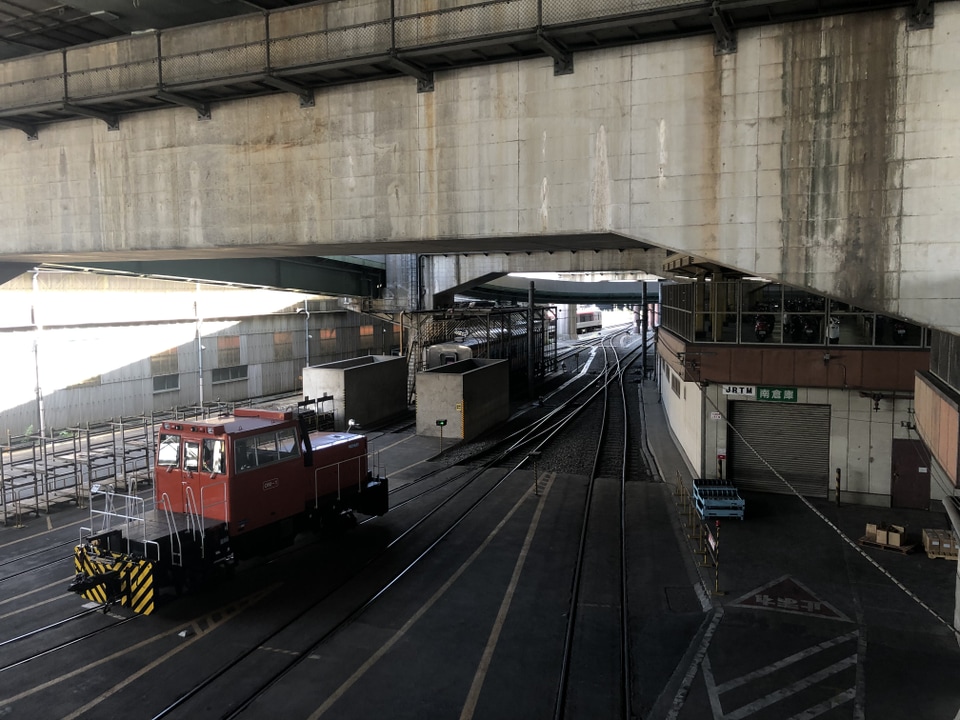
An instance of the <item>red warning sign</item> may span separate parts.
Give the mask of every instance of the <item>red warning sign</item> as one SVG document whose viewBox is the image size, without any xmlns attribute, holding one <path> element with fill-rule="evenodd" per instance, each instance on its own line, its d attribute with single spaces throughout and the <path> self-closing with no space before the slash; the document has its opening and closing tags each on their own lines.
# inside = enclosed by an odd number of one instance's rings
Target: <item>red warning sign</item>
<svg viewBox="0 0 960 720">
<path fill-rule="evenodd" d="M 731 606 L 758 609 L 765 609 L 850 622 L 847 616 L 819 597 L 802 584 L 789 576 L 783 576 L 737 599 Z"/>
</svg>

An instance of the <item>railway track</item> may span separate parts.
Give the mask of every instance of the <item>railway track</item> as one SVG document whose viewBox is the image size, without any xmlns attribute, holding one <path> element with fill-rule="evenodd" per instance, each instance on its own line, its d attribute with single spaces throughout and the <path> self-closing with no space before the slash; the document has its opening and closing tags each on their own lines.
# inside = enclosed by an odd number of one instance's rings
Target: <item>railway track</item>
<svg viewBox="0 0 960 720">
<path fill-rule="evenodd" d="M 621 356 L 613 342 L 603 345 L 602 398 L 593 406 L 591 426 L 597 427 L 592 469 L 583 510 L 564 644 L 564 652 L 554 708 L 554 719 L 590 716 L 627 719 L 632 717 L 630 634 L 628 614 L 625 486 L 632 470 L 627 461 L 631 443 L 628 400 L 624 378 L 630 364 L 636 357 L 636 349 Z M 619 692 L 605 695 L 606 704 L 598 708 L 596 695 L 582 689 L 596 686 L 617 687 Z M 618 658 L 619 662 L 596 665 L 596 657 Z M 595 632 L 598 625 L 608 629 L 605 633 Z"/>
<path fill-rule="evenodd" d="M 228 711 L 220 715 L 223 720 L 240 717 L 249 711 L 256 715 L 254 708 L 264 697 L 273 692 L 308 659 L 315 656 L 340 633 L 363 617 L 396 586 L 430 559 L 433 554 L 443 548 L 453 534 L 488 502 L 489 498 L 532 460 L 548 444 L 557 440 L 576 420 L 585 403 L 583 393 L 594 399 L 611 394 L 609 386 L 613 385 L 621 396 L 620 415 L 623 407 L 619 363 L 614 350 L 610 349 L 610 370 L 604 372 L 607 379 L 601 387 L 587 386 L 564 401 L 561 412 L 551 413 L 502 438 L 494 449 L 486 448 L 469 457 L 472 463 L 481 462 L 467 473 L 461 471 L 455 476 L 462 481 L 458 489 L 392 540 L 384 549 L 384 556 L 483 477 L 483 488 L 455 517 L 434 533 L 434 539 L 398 572 L 387 577 L 374 587 L 348 611 L 342 613 L 339 621 L 305 645 L 277 670 L 264 679 Z M 222 683 L 227 677 L 240 672 L 240 666 L 251 661 L 258 648 L 267 646 L 313 613 L 343 586 L 330 591 L 302 610 L 286 623 L 260 639 L 259 644 L 238 655 L 199 682 L 154 716 L 154 720 L 190 715 L 204 693 Z M 623 433 L 625 426 L 621 419 L 620 429 L 612 434 Z M 383 556 L 368 560 L 367 568 Z M 512 458 L 507 468 L 501 467 L 508 458 Z M 494 478 L 488 473 L 497 467 Z M 626 447 L 621 439 L 620 448 Z"/>
<path fill-rule="evenodd" d="M 345 639 L 389 610 L 402 588 L 422 581 L 440 559 L 458 551 L 463 542 L 504 512 L 500 524 L 490 531 L 485 542 L 495 544 L 521 518 L 531 524 L 527 540 L 534 537 L 536 513 L 543 511 L 547 493 L 576 492 L 576 483 L 553 487 L 555 473 L 544 471 L 530 483 L 528 479 L 535 457 L 581 433 L 591 407 L 607 397 L 610 419 L 597 453 L 584 518 L 589 518 L 601 503 L 594 496 L 597 479 L 608 485 L 609 476 L 629 443 L 623 436 L 630 423 L 611 419 L 623 413 L 623 379 L 629 355 L 617 369 L 614 350 L 608 349 L 610 369 L 588 374 L 553 397 L 525 423 L 502 437 L 494 450 L 489 447 L 441 465 L 390 491 L 392 512 L 382 520 L 361 522 L 381 533 L 386 519 L 396 525 L 380 548 L 355 554 L 355 562 L 327 582 L 293 596 L 278 587 L 269 597 L 285 599 L 256 637 L 247 637 L 240 650 L 233 641 L 221 644 L 204 667 L 214 667 L 184 686 L 182 674 L 163 702 L 155 705 L 145 717 L 260 717 L 267 707 L 286 695 L 316 658 L 339 653 Z M 590 651 L 576 635 L 580 622 L 572 623 L 569 659 L 563 672 L 569 687 L 590 663 Z M 310 562 L 316 548 L 313 543 L 282 552 L 257 568 L 258 574 L 284 562 L 295 568 Z M 582 699 L 561 689 L 560 669 L 556 670 L 556 717 L 577 717 Z M 98 629 L 77 638 L 39 649 L 36 660 L 103 638 L 106 629 Z M 580 573 L 595 563 L 590 558 L 602 551 L 588 540 L 575 561 Z M 581 616 L 591 601 L 578 591 L 571 601 L 570 617 Z M 616 704 L 629 708 L 630 689 L 626 678 L 616 682 L 624 687 Z M 243 571 L 235 576 L 241 583 L 261 585 L 268 581 L 259 575 L 245 578 Z M 356 658 L 357 673 L 383 656 L 375 653 L 366 659 Z M 29 664 L 32 658 L 24 657 L 0 669 L 6 673 Z M 472 573 L 468 568 L 463 576 L 452 575 L 441 587 L 446 588 Z M 106 705 L 88 707 L 86 717 L 109 711 Z M 336 690 L 314 714 L 327 707 L 340 696 Z M 346 545 L 335 541 L 324 548 L 324 555 Z M 618 648 L 616 656 L 625 655 L 622 668 L 629 668 L 628 652 Z M 290 648 L 281 654 L 264 655 L 272 647 Z M 23 631 L 10 644 L 31 641 Z M 482 543 L 470 558 L 488 551 Z M 586 526 L 605 525 L 593 518 Z M 564 584 L 559 573 L 549 579 Z M 610 449 L 618 436 L 618 450 Z M 407 625 L 420 617 L 414 613 Z"/>
</svg>

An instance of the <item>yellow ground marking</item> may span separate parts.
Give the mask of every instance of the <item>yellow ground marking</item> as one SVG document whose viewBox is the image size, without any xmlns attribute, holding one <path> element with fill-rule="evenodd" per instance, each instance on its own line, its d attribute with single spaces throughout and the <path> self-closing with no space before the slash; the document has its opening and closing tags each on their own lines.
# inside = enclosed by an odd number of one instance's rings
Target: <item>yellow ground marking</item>
<svg viewBox="0 0 960 720">
<path fill-rule="evenodd" d="M 72 720 L 108 698 L 137 678 L 190 645 L 201 637 L 205 636 L 249 607 L 258 602 L 282 585 L 278 583 L 231 604 L 224 609 L 214 611 L 205 616 L 153 636 L 106 657 L 87 663 L 81 668 L 61 675 L 8 698 L 0 699 L 0 707 L 4 707 L 113 661 L 160 640 L 188 629 L 193 630 L 194 634 L 191 638 L 119 683 L 67 717 Z M 201 629 L 201 623 L 206 623 L 206 629 Z"/>
<path fill-rule="evenodd" d="M 471 720 L 474 715 L 479 696 L 504 624 L 535 534 L 538 528 L 544 505 L 556 474 L 550 473 L 525 539 L 520 554 L 517 559 L 512 577 L 505 593 L 496 619 L 462 711 L 460 716 L 460 720 Z M 539 484 L 539 478 L 535 481 Z"/>
<path fill-rule="evenodd" d="M 343 683 L 335 690 L 319 708 L 310 715 L 308 720 L 317 720 L 323 715 L 373 667 L 433 606 L 477 559 L 528 498 L 533 494 L 532 486 L 521 496 L 517 502 L 472 554 L 451 576 L 413 615 L 406 623 Z"/>
</svg>

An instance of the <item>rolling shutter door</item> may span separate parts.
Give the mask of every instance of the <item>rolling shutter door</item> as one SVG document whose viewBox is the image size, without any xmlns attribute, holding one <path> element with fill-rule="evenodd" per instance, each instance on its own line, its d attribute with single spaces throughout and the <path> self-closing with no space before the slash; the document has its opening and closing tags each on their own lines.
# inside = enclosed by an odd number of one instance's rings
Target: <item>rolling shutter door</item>
<svg viewBox="0 0 960 720">
<path fill-rule="evenodd" d="M 829 459 L 830 407 L 826 405 L 813 405 L 774 403 L 751 401 L 737 401 L 729 403 L 731 424 L 756 451 L 803 496 L 827 498 L 830 479 Z M 784 485 L 732 429 L 728 430 L 729 477 L 739 488 L 779 493 L 790 493 L 790 489 Z"/>
</svg>

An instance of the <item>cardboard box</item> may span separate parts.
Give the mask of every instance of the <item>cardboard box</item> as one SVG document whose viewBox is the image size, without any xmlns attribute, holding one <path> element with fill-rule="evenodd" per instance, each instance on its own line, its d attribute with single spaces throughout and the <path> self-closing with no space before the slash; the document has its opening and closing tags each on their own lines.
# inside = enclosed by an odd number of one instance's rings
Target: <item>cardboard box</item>
<svg viewBox="0 0 960 720">
<path fill-rule="evenodd" d="M 944 532 L 933 529 L 923 529 L 922 533 L 922 537 L 925 551 L 930 552 L 940 552 L 941 548 L 941 537 Z"/>
<path fill-rule="evenodd" d="M 876 542 L 883 544 L 888 544 L 888 531 L 884 529 L 880 529 L 878 528 L 876 532 Z"/>
<path fill-rule="evenodd" d="M 958 547 L 957 538 L 952 530 L 940 530 L 938 533 L 941 544 L 941 548 L 944 552 L 957 553 Z"/>
<path fill-rule="evenodd" d="M 894 546 L 902 546 L 906 544 L 906 535 L 904 526 L 890 525 L 887 531 L 887 539 L 886 544 Z"/>
<path fill-rule="evenodd" d="M 952 530 L 932 529 L 923 529 L 922 533 L 924 548 L 929 557 L 934 558 L 956 558 L 958 554 L 957 545 L 957 540 Z"/>
<path fill-rule="evenodd" d="M 865 535 L 867 539 L 872 541 L 876 541 L 876 537 L 878 528 L 877 524 L 873 523 L 867 523 Z"/>
</svg>

